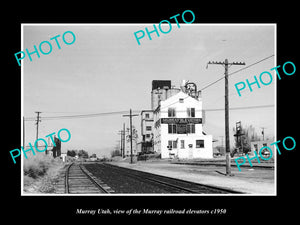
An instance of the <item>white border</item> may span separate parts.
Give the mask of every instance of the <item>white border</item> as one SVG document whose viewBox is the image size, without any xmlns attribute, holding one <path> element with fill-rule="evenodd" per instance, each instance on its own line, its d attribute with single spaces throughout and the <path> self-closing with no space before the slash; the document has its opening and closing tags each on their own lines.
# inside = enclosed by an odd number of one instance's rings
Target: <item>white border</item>
<svg viewBox="0 0 300 225">
<path fill-rule="evenodd" d="M 114 196 L 152 196 L 187 196 L 191 197 L 200 196 L 259 196 L 277 196 L 277 151 L 274 155 L 274 176 L 275 194 L 125 194 L 127 193 L 121 194 L 49 194 L 44 194 L 24 193 L 23 189 L 24 185 L 23 176 L 23 158 L 21 153 L 21 196 Z M 202 24 L 196 23 L 190 24 L 180 24 L 180 26 L 236 26 L 274 26 L 274 67 L 277 66 L 277 23 L 226 23 L 222 24 L 218 23 L 206 23 Z M 21 52 L 24 48 L 24 44 L 23 37 L 24 39 L 23 28 L 25 26 L 88 26 L 101 26 L 105 25 L 110 26 L 118 26 L 122 25 L 129 26 L 134 26 L 139 25 L 144 26 L 152 23 L 136 23 L 122 24 L 116 23 L 112 24 L 102 23 L 95 24 L 83 23 L 77 24 L 45 23 L 39 23 L 41 24 L 33 23 L 21 23 Z M 23 69 L 24 65 L 21 60 L 21 144 L 23 144 L 23 119 L 24 113 L 23 109 L 24 103 L 24 88 L 23 86 L 24 82 Z M 275 122 L 274 120 L 275 128 L 275 140 L 277 140 L 277 79 L 275 79 L 275 86 L 274 90 L 275 94 Z M 176 24 L 175 22 L 171 24 Z"/>
</svg>

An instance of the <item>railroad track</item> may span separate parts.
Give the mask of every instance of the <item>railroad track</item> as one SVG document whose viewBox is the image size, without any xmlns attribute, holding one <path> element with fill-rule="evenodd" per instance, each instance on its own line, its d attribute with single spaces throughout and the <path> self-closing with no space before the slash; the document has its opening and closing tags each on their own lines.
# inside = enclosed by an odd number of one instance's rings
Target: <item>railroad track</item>
<svg viewBox="0 0 300 225">
<path fill-rule="evenodd" d="M 89 194 L 110 193 L 114 193 L 114 190 L 113 190 L 100 180 L 94 176 L 82 165 L 78 163 L 71 163 L 67 168 L 65 172 L 65 180 L 64 178 L 65 184 L 65 193 L 70 194 Z"/>
<path fill-rule="evenodd" d="M 145 182 L 145 181 L 157 184 L 170 191 L 170 193 L 195 194 L 230 194 L 232 193 L 239 194 L 243 193 L 229 189 L 216 187 L 183 180 L 164 176 L 150 173 L 122 167 L 117 166 L 109 164 L 101 163 L 101 165 L 122 175 L 133 177 L 142 181 Z"/>
</svg>

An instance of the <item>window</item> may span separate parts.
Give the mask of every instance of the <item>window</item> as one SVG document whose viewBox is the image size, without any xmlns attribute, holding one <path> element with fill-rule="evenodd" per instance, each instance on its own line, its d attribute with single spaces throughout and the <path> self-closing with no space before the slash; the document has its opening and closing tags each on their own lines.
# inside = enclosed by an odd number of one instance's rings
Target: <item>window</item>
<svg viewBox="0 0 300 225">
<path fill-rule="evenodd" d="M 175 109 L 176 108 L 168 108 L 168 117 L 175 117 L 176 116 Z"/>
<path fill-rule="evenodd" d="M 196 148 L 204 148 L 204 140 L 196 140 Z"/>
<path fill-rule="evenodd" d="M 171 134 L 176 134 L 177 133 L 176 124 L 168 124 L 168 133 Z"/>
<path fill-rule="evenodd" d="M 256 144 L 254 144 L 254 152 L 255 150 L 258 154 L 258 145 Z"/>
<path fill-rule="evenodd" d="M 146 134 L 146 138 L 150 138 L 152 136 L 150 134 Z"/>
<path fill-rule="evenodd" d="M 172 140 L 169 140 L 168 143 L 168 148 L 172 147 Z"/>
<path fill-rule="evenodd" d="M 146 117 L 147 119 L 151 117 L 150 116 L 149 113 L 146 113 L 145 115 L 145 119 Z"/>
<path fill-rule="evenodd" d="M 187 117 L 195 117 L 195 108 L 187 108 Z"/>
<path fill-rule="evenodd" d="M 195 133 L 195 124 L 187 124 L 187 133 Z"/>
<path fill-rule="evenodd" d="M 265 148 L 261 151 L 261 154 L 266 155 L 270 154 L 268 150 Z M 267 143 L 263 143 L 263 147 L 266 147 L 267 145 Z"/>
<path fill-rule="evenodd" d="M 179 98 L 179 103 L 184 103 L 184 99 L 183 98 Z"/>
<path fill-rule="evenodd" d="M 152 127 L 150 126 L 146 126 L 146 131 L 151 131 L 152 129 Z"/>
<path fill-rule="evenodd" d="M 168 146 L 171 147 L 173 148 L 171 149 L 177 149 L 177 141 L 171 140 L 168 141 Z"/>
<path fill-rule="evenodd" d="M 180 143 L 181 143 L 180 148 L 183 149 L 185 148 L 185 144 L 184 140 L 181 140 Z"/>
<path fill-rule="evenodd" d="M 177 149 L 177 141 L 175 141 L 171 142 L 173 143 L 173 148 L 176 149 Z"/>
</svg>

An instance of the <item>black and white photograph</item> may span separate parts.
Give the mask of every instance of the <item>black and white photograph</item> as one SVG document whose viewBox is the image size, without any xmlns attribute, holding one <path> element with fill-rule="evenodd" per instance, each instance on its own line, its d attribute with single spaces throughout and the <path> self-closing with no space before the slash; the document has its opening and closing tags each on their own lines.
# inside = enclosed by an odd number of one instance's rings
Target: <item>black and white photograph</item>
<svg viewBox="0 0 300 225">
<path fill-rule="evenodd" d="M 275 131 L 276 123 L 276 82 L 272 68 L 276 67 L 276 24 L 179 24 L 166 22 L 158 25 L 138 24 L 22 24 L 23 51 L 20 55 L 22 67 L 23 91 L 23 141 L 24 153 L 22 157 L 22 195 L 57 195 L 63 194 L 96 195 L 111 194 L 126 195 L 142 194 L 161 195 L 276 195 L 276 189 L 276 150 L 272 144 L 276 139 Z M 138 40 L 140 34 L 145 33 L 145 37 Z"/>
</svg>

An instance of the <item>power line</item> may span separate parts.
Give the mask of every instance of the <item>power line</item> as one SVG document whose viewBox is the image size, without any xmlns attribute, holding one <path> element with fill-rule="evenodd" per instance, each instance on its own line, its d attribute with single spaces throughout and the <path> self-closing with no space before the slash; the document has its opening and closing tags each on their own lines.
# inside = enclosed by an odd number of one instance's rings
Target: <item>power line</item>
<svg viewBox="0 0 300 225">
<path fill-rule="evenodd" d="M 238 70 L 228 74 L 228 76 L 230 76 L 241 71 L 246 69 L 257 64 L 266 60 L 274 56 L 274 55 L 275 54 L 271 55 L 265 58 L 254 63 L 249 65 L 249 66 L 244 67 Z"/>
<path fill-rule="evenodd" d="M 271 55 L 260 60 L 249 65 L 238 70 L 228 74 L 228 76 L 230 76 L 237 73 L 241 71 L 249 68 L 266 60 L 274 56 L 274 55 L 275 54 Z M 201 89 L 199 90 L 201 91 L 213 85 L 221 80 L 225 78 L 225 76 L 222 77 L 211 83 L 205 86 Z"/>
<path fill-rule="evenodd" d="M 69 115 L 49 117 L 43 117 L 43 120 L 48 120 L 67 119 L 78 119 L 82 118 L 99 117 L 103 116 L 116 115 L 126 113 L 129 111 L 116 111 L 114 112 L 97 113 L 91 114 L 87 114 L 73 115 Z M 246 109 L 265 108 L 273 107 L 276 105 L 258 105 L 254 106 L 236 107 L 232 107 L 228 109 L 230 110 L 241 110 Z M 203 111 L 221 111 L 225 109 L 223 108 L 212 108 L 208 109 L 203 109 Z M 30 117 L 26 118 L 25 117 L 25 121 L 32 121 L 36 120 L 36 118 Z M 132 110 L 133 113 L 139 113 L 143 110 Z M 183 111 L 185 110 L 180 110 L 177 112 Z M 198 111 L 200 110 L 196 110 L 194 111 Z"/>
<path fill-rule="evenodd" d="M 55 116 L 49 117 L 43 117 L 43 120 L 62 119 L 66 119 L 81 118 L 86 118 L 102 116 L 114 115 L 123 114 L 127 112 L 128 111 L 117 111 L 113 112 L 106 112 L 98 113 L 88 114 L 70 115 Z M 26 120 L 24 121 L 31 121 L 35 119 L 33 117 L 29 117 L 24 119 Z"/>
<path fill-rule="evenodd" d="M 65 119 L 84 118 L 96 117 L 101 116 L 115 115 L 119 114 L 123 114 L 127 112 L 128 111 L 116 111 L 114 112 L 96 113 L 92 114 L 88 114 L 70 115 L 57 116 L 47 117 L 43 117 L 43 120 L 48 120 Z M 241 71 L 251 67 L 268 59 L 274 56 L 274 54 L 267 57 L 249 65 L 243 68 L 228 74 L 228 76 L 230 76 Z M 201 89 L 199 90 L 201 91 L 209 87 L 226 77 L 224 76 L 207 85 Z M 28 117 L 23 120 L 28 121 L 32 121 L 36 119 L 33 117 Z M 172 103 L 166 107 L 177 103 L 179 101 L 175 101 L 177 102 Z M 207 111 L 214 111 L 214 109 L 207 109 Z M 132 111 L 135 112 L 139 113 L 143 110 L 138 110 L 140 111 Z M 222 109 L 215 109 L 216 111 L 219 110 L 224 110 Z M 188 96 L 183 99 L 190 97 Z"/>
<path fill-rule="evenodd" d="M 271 55 L 258 61 L 253 63 L 248 66 L 244 67 L 243 68 L 228 74 L 228 76 L 230 76 L 239 72 L 246 69 L 251 67 L 268 59 L 274 56 L 274 55 L 275 54 Z M 213 82 L 208 84 L 209 85 L 204 86 L 202 89 L 198 90 L 201 91 L 215 84 L 225 78 L 225 76 L 222 76 L 222 77 Z M 165 108 L 177 103 L 178 102 L 180 101 L 178 100 L 162 108 Z M 186 97 L 182 99 L 185 99 L 189 97 L 189 96 Z M 217 62 L 215 63 L 219 64 L 221 63 Z"/>
<path fill-rule="evenodd" d="M 238 110 L 249 109 L 262 108 L 266 108 L 273 107 L 276 105 L 260 105 L 256 106 L 252 106 L 238 107 L 234 107 L 228 109 L 230 110 Z M 219 108 L 215 109 L 202 109 L 205 111 L 221 111 L 225 109 L 223 108 Z"/>
</svg>

